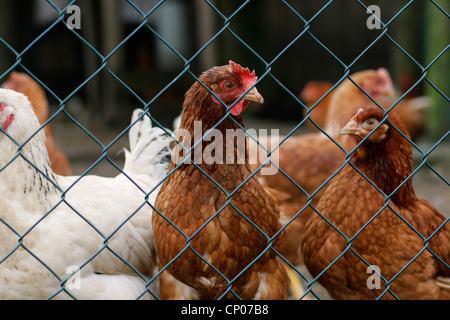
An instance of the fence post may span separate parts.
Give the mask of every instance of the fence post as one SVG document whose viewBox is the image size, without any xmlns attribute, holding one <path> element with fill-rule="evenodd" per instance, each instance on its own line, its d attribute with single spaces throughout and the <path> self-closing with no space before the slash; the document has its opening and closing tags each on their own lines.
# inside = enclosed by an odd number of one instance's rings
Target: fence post
<svg viewBox="0 0 450 320">
<path fill-rule="evenodd" d="M 101 11 L 100 18 L 102 22 L 101 40 L 102 52 L 104 56 L 108 55 L 121 41 L 121 36 L 122 20 L 120 16 L 120 3 L 116 1 L 102 0 L 101 3 Z M 117 82 L 111 78 L 108 73 L 102 73 L 102 100 L 104 107 L 103 113 L 107 121 L 110 121 L 117 113 L 118 106 L 117 91 Z M 121 66 L 120 52 L 116 52 L 107 60 L 108 68 L 115 73 L 118 71 L 120 64 Z"/>
<path fill-rule="evenodd" d="M 214 35 L 215 25 L 215 21 L 213 11 L 203 0 L 196 0 L 195 2 L 196 30 L 197 34 L 198 32 L 197 43 L 198 43 L 196 47 L 200 48 L 211 39 Z M 211 66 L 216 64 L 217 58 L 217 51 L 215 45 L 211 45 L 203 54 L 199 56 L 199 66 L 201 70 L 207 70 Z"/>
<path fill-rule="evenodd" d="M 79 4 L 82 9 L 82 26 L 80 32 L 86 41 L 93 44 L 97 43 L 96 26 L 96 9 L 93 2 L 86 0 L 81 0 Z M 100 86 L 100 77 L 95 77 L 91 80 L 89 85 L 85 87 L 86 92 L 85 99 L 85 110 L 92 116 L 98 115 L 98 110 L 95 109 L 102 105 L 101 100 L 101 95 L 98 89 Z M 93 54 L 91 49 L 84 45 L 82 49 L 83 61 L 83 77 L 88 78 L 95 72 L 98 67 L 98 57 Z"/>
<path fill-rule="evenodd" d="M 424 65 L 428 65 L 432 61 L 447 47 L 447 51 L 433 64 L 427 73 L 428 79 L 440 90 L 447 95 L 450 91 L 450 79 L 444 70 L 450 70 L 450 54 L 449 50 L 450 36 L 450 31 L 444 26 L 448 25 L 448 18 L 440 12 L 434 4 L 427 2 L 425 8 L 425 25 L 424 58 L 425 62 Z M 440 93 L 435 90 L 432 86 L 427 84 L 425 90 L 425 94 L 431 97 L 432 101 L 432 105 L 428 113 L 428 127 L 432 136 L 442 136 L 442 133 L 450 130 L 450 103 L 444 99 Z M 450 9 L 449 2 L 443 2 L 439 4 L 447 13 Z"/>
</svg>

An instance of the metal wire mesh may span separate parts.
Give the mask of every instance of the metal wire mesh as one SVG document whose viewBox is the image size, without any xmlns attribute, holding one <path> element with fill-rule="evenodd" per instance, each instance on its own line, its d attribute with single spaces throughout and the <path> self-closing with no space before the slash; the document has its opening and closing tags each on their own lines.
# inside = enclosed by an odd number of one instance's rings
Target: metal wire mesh
<svg viewBox="0 0 450 320">
<path fill-rule="evenodd" d="M 105 160 L 119 172 L 124 173 L 122 169 L 111 156 L 111 150 L 121 138 L 127 135 L 133 123 L 126 127 L 109 144 L 104 144 L 67 110 L 66 104 L 87 85 L 102 73 L 106 73 L 113 78 L 117 85 L 128 92 L 140 105 L 156 126 L 164 127 L 152 114 L 152 110 L 160 101 L 162 96 L 166 93 L 182 78 L 187 76 L 192 83 L 199 80 L 193 66 L 204 52 L 224 36 L 229 36 L 236 40 L 250 56 L 264 66 L 264 71 L 260 74 L 256 85 L 270 80 L 301 108 L 306 110 L 306 114 L 285 136 L 277 147 L 268 152 L 268 159 L 258 168 L 260 169 L 270 161 L 270 155 L 310 120 L 319 130 L 333 140 L 327 132 L 311 119 L 311 112 L 327 95 L 318 100 L 311 108 L 307 108 L 300 98 L 279 79 L 273 71 L 273 67 L 299 40 L 307 37 L 312 40 L 330 57 L 335 60 L 340 67 L 341 73 L 339 79 L 328 92 L 332 91 L 347 78 L 364 91 L 350 76 L 355 66 L 379 43 L 386 40 L 399 49 L 406 59 L 422 71 L 420 78 L 386 111 L 386 115 L 413 90 L 424 82 L 428 83 L 446 102 L 450 102 L 448 95 L 435 85 L 428 76 L 428 72 L 439 59 L 448 54 L 448 44 L 427 64 L 419 63 L 389 32 L 390 27 L 415 1 L 406 2 L 387 22 L 374 15 L 381 26 L 379 33 L 354 59 L 347 63 L 314 34 L 312 26 L 324 11 L 332 10 L 333 0 L 326 2 L 310 19 L 294 8 L 292 1 L 279 1 L 288 10 L 296 16 L 300 32 L 271 59 L 265 58 L 245 40 L 245 34 L 233 28 L 232 23 L 253 0 L 242 1 L 231 13 L 225 13 L 219 9 L 220 3 L 206 0 L 202 1 L 212 11 L 220 26 L 204 44 L 191 55 L 183 54 L 170 43 L 148 21 L 160 13 L 160 9 L 168 0 L 155 1 L 150 11 L 143 11 L 133 0 L 127 0 L 126 4 L 140 16 L 140 23 L 106 54 L 102 53 L 76 29 L 67 28 L 67 32 L 78 39 L 81 46 L 100 61 L 100 66 L 74 89 L 66 95 L 62 96 L 56 93 L 30 69 L 24 59 L 31 50 L 56 27 L 62 25 L 67 26 L 67 9 L 73 5 L 80 5 L 82 11 L 85 2 L 74 0 L 60 6 L 49 0 L 45 2 L 55 11 L 58 17 L 21 50 L 7 42 L 4 37 L 0 37 L 0 45 L 13 55 L 15 61 L 4 70 L 0 77 L 3 81 L 12 70 L 20 70 L 28 74 L 41 85 L 49 96 L 57 101 L 58 108 L 41 127 L 40 131 L 58 116 L 64 115 L 101 148 L 101 156 L 88 167 L 73 183 L 68 189 L 58 189 L 61 193 L 61 200 L 54 208 L 50 210 L 25 233 L 18 232 L 1 218 L 0 222 L 17 235 L 18 243 L 8 254 L 0 258 L 0 269 L 2 263 L 18 250 L 25 250 L 50 271 L 60 283 L 60 289 L 47 298 L 52 298 L 63 292 L 74 298 L 66 288 L 66 284 L 76 271 L 63 278 L 53 271 L 51 267 L 28 249 L 24 241 L 29 233 L 56 208 L 62 203 L 67 204 L 78 216 L 83 217 L 65 198 L 67 193 L 84 177 Z M 182 230 L 168 219 L 165 219 L 185 237 L 186 245 L 183 251 L 179 252 L 171 262 L 156 273 L 153 278 L 147 279 L 137 270 L 109 246 L 109 240 L 119 230 L 121 226 L 110 234 L 103 234 L 91 221 L 85 220 L 103 239 L 103 245 L 96 254 L 78 267 L 83 268 L 95 259 L 97 255 L 106 250 L 111 252 L 136 272 L 147 284 L 147 292 L 157 298 L 157 294 L 150 289 L 150 285 L 159 279 L 161 273 L 165 270 L 186 251 L 190 250 L 217 272 L 227 283 L 227 289 L 220 298 L 230 293 L 240 298 L 232 289 L 233 283 L 263 255 L 271 249 L 304 280 L 307 287 L 301 299 L 310 294 L 320 299 L 320 294 L 316 293 L 314 287 L 326 269 L 314 279 L 310 277 L 286 260 L 271 244 L 283 229 L 271 237 L 266 234 L 231 203 L 231 199 L 241 186 L 254 177 L 255 173 L 250 176 L 234 192 L 228 193 L 217 181 L 212 182 L 227 196 L 227 202 L 213 215 L 191 236 L 184 234 Z M 223 211 L 226 206 L 231 206 L 267 239 L 266 249 L 248 265 L 233 279 L 229 279 L 191 246 L 192 239 Z M 114 55 L 124 48 L 135 34 L 143 30 L 150 33 L 177 57 L 183 66 L 175 74 L 161 90 L 148 100 L 141 97 L 110 65 Z M 450 186 L 445 176 L 435 169 L 428 159 L 430 155 L 449 135 L 448 131 L 439 137 L 429 151 L 424 151 L 414 142 L 409 140 L 414 149 L 419 153 L 422 159 L 408 179 L 412 178 L 418 171 L 425 167 L 431 170 L 448 188 Z M 274 164 L 281 173 L 307 195 L 307 204 L 293 218 L 298 217 L 306 207 L 312 206 L 311 201 L 345 165 L 352 165 L 349 160 L 351 153 L 347 153 L 347 159 L 314 193 L 309 194 L 281 168 Z M 387 194 L 384 207 L 350 239 L 337 228 L 335 228 L 346 240 L 348 247 L 336 258 L 335 262 L 350 250 L 364 261 L 364 260 L 351 246 L 352 242 L 386 207 L 391 208 L 390 199 L 392 195 Z M 434 234 L 426 238 L 416 231 L 424 242 L 423 250 L 393 278 L 388 280 L 379 274 L 387 287 L 380 297 L 389 292 L 395 296 L 394 292 L 390 291 L 390 283 L 425 250 L 431 251 L 428 247 L 428 243 Z M 22 157 L 39 172 L 31 160 L 24 157 L 20 152 L 32 137 L 22 144 L 16 143 L 18 150 L 17 157 L 2 166 L 0 172 L 7 171 L 10 164 L 18 157 Z M 148 204 L 148 199 L 152 192 L 179 168 L 181 163 L 165 177 L 154 189 L 147 193 L 143 191 L 143 202 L 141 207 Z M 444 6 L 436 1 L 428 1 L 449 20 L 449 15 Z M 356 0 L 362 12 L 369 12 L 369 4 Z M 204 175 L 213 180 L 201 167 L 193 163 Z M 39 173 L 53 183 L 54 179 L 41 172 Z M 150 204 L 156 213 L 164 217 L 164 213 L 157 210 Z M 203 141 L 201 140 L 191 147 L 191 151 Z M 137 208 L 123 224 L 141 208 Z M 406 179 L 393 193 L 406 183 Z M 320 212 L 313 208 L 315 212 L 323 217 Z M 383 193 L 372 181 L 373 186 Z M 404 222 L 414 229 L 404 218 Z M 250 135 L 250 139 L 258 140 Z"/>
</svg>

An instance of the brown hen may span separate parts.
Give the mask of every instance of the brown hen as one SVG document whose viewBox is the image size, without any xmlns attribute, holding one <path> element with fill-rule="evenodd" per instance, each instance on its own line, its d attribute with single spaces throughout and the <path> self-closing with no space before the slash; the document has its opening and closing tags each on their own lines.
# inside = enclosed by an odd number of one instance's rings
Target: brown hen
<svg viewBox="0 0 450 320">
<path fill-rule="evenodd" d="M 33 79 L 28 74 L 13 71 L 7 80 L 3 85 L 4 88 L 13 90 L 25 94 L 31 102 L 34 111 L 41 125 L 43 125 L 49 118 L 49 108 L 48 103 L 44 89 Z M 49 122 L 44 128 L 44 130 L 46 137 L 46 142 L 45 142 L 53 172 L 60 175 L 68 176 L 72 175 L 72 169 L 67 157 L 56 145 L 53 136 L 51 125 Z"/>
<path fill-rule="evenodd" d="M 323 217 L 313 214 L 307 221 L 304 233 L 302 247 L 305 263 L 314 278 L 327 268 L 318 280 L 334 299 L 450 299 L 450 291 L 444 280 L 437 277 L 450 277 L 450 223 L 429 203 L 415 195 L 410 176 L 412 172 L 412 152 L 410 143 L 394 127 L 407 136 L 407 131 L 397 115 L 391 111 L 388 122 L 384 120 L 384 111 L 376 106 L 368 106 L 360 109 L 342 130 L 342 134 L 348 135 L 356 144 L 366 138 L 351 155 L 351 165 L 347 164 L 329 184 L 317 207 Z M 381 274 L 378 283 L 372 267 Z M 363 175 L 353 168 L 354 165 Z M 440 258 L 447 266 L 440 262 Z M 375 187 L 367 179 L 371 180 Z M 389 281 L 388 287 L 385 281 Z"/>
<path fill-rule="evenodd" d="M 200 137 L 207 134 L 196 148 L 186 153 L 191 156 L 188 162 L 182 162 L 185 149 L 175 147 L 169 172 L 174 171 L 163 184 L 157 198 L 153 218 L 155 244 L 160 268 L 166 268 L 161 275 L 161 299 L 210 299 L 227 298 L 258 299 L 286 299 L 288 292 L 288 281 L 285 268 L 270 247 L 270 240 L 281 227 L 280 212 L 276 198 L 253 177 L 249 178 L 252 173 L 245 150 L 245 138 L 243 149 L 239 144 L 239 138 L 226 141 L 231 143 L 218 143 L 219 135 L 225 139 L 230 131 L 235 132 L 243 122 L 240 114 L 252 100 L 261 103 L 263 99 L 254 86 L 257 78 L 254 74 L 230 61 L 229 65 L 214 67 L 203 73 L 186 94 L 177 138 L 189 150 Z M 227 161 L 222 163 L 215 158 L 222 152 L 227 156 Z M 222 103 L 229 105 L 234 104 L 228 117 L 226 108 Z M 214 139 L 207 133 L 213 128 L 218 129 L 212 134 Z"/>
</svg>

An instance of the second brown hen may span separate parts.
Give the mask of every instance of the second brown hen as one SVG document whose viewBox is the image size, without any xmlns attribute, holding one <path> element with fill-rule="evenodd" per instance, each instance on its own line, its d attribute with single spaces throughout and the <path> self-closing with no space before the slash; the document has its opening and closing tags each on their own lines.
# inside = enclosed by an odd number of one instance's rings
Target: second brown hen
<svg viewBox="0 0 450 320">
<path fill-rule="evenodd" d="M 429 203 L 415 195 L 411 178 L 412 154 L 411 145 L 402 134 L 408 135 L 407 131 L 397 115 L 391 111 L 388 118 L 390 122 L 384 122 L 384 111 L 376 106 L 368 106 L 360 109 L 342 130 L 342 134 L 349 136 L 356 143 L 361 143 L 351 157 L 351 164 L 347 164 L 329 184 L 317 207 L 322 216 L 313 213 L 307 221 L 303 237 L 302 249 L 306 266 L 315 278 L 320 274 L 318 280 L 334 299 L 450 299 L 450 290 L 442 277 L 450 277 L 450 222 Z M 381 274 L 378 284 L 371 282 L 370 276 L 373 272 L 373 268 Z"/>
</svg>

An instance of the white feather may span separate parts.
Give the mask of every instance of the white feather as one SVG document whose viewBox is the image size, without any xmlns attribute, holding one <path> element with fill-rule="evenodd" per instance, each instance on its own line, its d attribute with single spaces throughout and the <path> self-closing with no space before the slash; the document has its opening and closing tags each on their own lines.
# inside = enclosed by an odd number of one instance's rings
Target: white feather
<svg viewBox="0 0 450 320">
<path fill-rule="evenodd" d="M 63 299 L 73 296 L 79 299 L 120 299 L 151 298 L 146 289 L 156 270 L 156 258 L 154 250 L 151 219 L 152 209 L 148 203 L 154 204 L 158 188 L 146 196 L 161 180 L 168 168 L 170 136 L 160 129 L 151 127 L 150 119 L 140 110 L 134 111 L 132 121 L 133 127 L 129 132 L 131 150 L 126 152 L 126 160 L 123 174 L 110 178 L 96 176 L 70 177 L 59 176 L 52 173 L 44 143 L 45 137 L 42 130 L 34 134 L 40 127 L 27 98 L 21 94 L 5 89 L 0 89 L 0 101 L 7 106 L 2 112 L 14 113 L 14 119 L 6 132 L 10 137 L 0 132 L 0 201 L 2 205 L 0 212 L 0 299 L 41 299 L 53 297 Z M 158 296 L 158 284 L 155 280 L 149 287 Z M 82 268 L 76 273 L 71 272 L 73 266 Z"/>
</svg>

